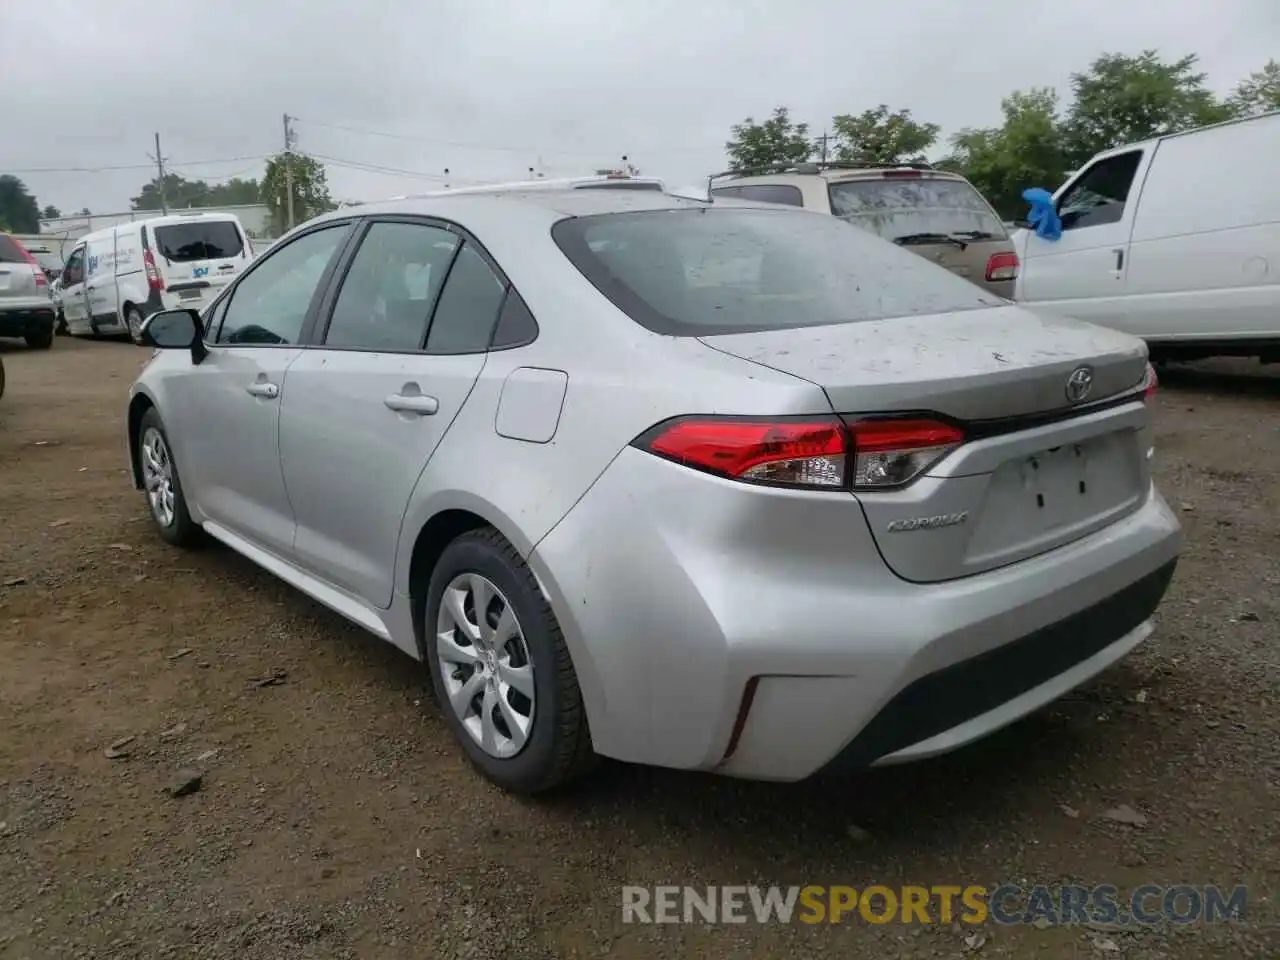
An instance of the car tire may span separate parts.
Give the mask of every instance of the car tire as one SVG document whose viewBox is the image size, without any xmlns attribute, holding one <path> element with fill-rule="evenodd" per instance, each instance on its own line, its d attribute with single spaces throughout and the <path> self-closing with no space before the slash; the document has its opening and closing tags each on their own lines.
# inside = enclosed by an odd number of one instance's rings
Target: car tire
<svg viewBox="0 0 1280 960">
<path fill-rule="evenodd" d="M 46 329 L 33 333 L 29 333 L 24 338 L 29 348 L 36 349 L 48 349 L 52 346 L 54 337 L 53 329 L 52 325 Z"/>
<path fill-rule="evenodd" d="M 0 357 L 0 397 L 3 397 L 5 386 L 5 369 L 3 359 L 4 358 Z"/>
<path fill-rule="evenodd" d="M 125 325 L 129 338 L 133 343 L 137 344 L 141 342 L 140 331 L 144 319 L 137 307 L 131 305 L 126 312 L 125 317 Z"/>
<path fill-rule="evenodd" d="M 191 517 L 186 504 L 177 467 L 163 422 L 157 410 L 153 406 L 141 417 L 135 442 L 139 471 L 142 475 L 149 514 L 159 535 L 169 543 L 178 546 L 191 546 L 199 541 L 201 530 Z"/>
<path fill-rule="evenodd" d="M 55 319 L 54 331 L 55 336 L 67 336 L 69 333 L 64 313 L 60 308 Z"/>
<path fill-rule="evenodd" d="M 440 709 L 471 763 L 492 782 L 513 793 L 536 794 L 566 786 L 584 774 L 595 761 L 580 688 L 561 629 L 530 568 L 506 539 L 493 528 L 485 527 L 462 534 L 445 548 L 431 575 L 425 599 L 423 652 Z M 484 612 L 490 628 L 480 631 L 474 602 L 477 595 L 490 597 Z M 502 626 L 509 614 L 515 623 L 509 637 L 500 636 L 493 626 Z M 530 723 L 521 735 L 504 718 L 527 719 Z M 532 671 L 518 683 L 512 681 L 526 666 Z M 445 643 L 445 659 L 451 664 L 448 675 L 441 654 Z M 468 627 L 458 626 L 458 614 L 468 620 Z M 516 688 L 527 684 L 532 699 Z"/>
</svg>

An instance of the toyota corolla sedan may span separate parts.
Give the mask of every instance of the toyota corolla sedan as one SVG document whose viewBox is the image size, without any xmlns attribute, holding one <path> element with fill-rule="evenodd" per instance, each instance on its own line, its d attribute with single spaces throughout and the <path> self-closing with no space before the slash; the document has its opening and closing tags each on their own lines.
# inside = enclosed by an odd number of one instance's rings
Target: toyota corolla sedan
<svg viewBox="0 0 1280 960">
<path fill-rule="evenodd" d="M 778 781 L 935 755 L 979 738 L 1050 702 L 1120 659 L 1146 638 L 1181 548 L 1177 521 L 1151 483 L 1148 400 L 1156 384 L 1140 340 L 1078 322 L 1040 317 L 840 219 L 775 205 L 681 199 L 655 191 L 542 191 L 406 199 L 338 211 L 300 226 L 247 269 L 201 314 L 168 310 L 147 319 L 144 340 L 157 350 L 130 393 L 127 420 L 132 470 L 160 537 L 180 545 L 207 534 L 425 664 L 441 708 L 464 753 L 485 776 L 511 791 L 540 792 L 570 781 L 598 757 Z"/>
</svg>

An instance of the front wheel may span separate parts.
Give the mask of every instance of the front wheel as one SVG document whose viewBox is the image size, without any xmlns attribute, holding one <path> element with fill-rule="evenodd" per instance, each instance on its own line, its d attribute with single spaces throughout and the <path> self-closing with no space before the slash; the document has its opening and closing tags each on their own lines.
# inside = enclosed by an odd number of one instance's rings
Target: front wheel
<svg viewBox="0 0 1280 960">
<path fill-rule="evenodd" d="M 65 315 L 61 309 L 59 309 L 56 317 L 54 330 L 55 336 L 64 336 L 68 335 L 68 330 Z"/>
<path fill-rule="evenodd" d="M 147 410 L 140 422 L 136 447 L 138 451 L 139 465 L 151 518 L 160 536 L 169 543 L 180 546 L 191 545 L 198 540 L 200 529 L 191 518 L 185 500 L 178 471 L 164 426 L 157 410 L 153 407 Z"/>
<path fill-rule="evenodd" d="M 565 785 L 586 771 L 594 758 L 581 694 L 563 634 L 532 573 L 518 553 L 495 529 L 484 528 L 463 534 L 446 547 L 430 578 L 424 620 L 426 665 L 446 719 L 472 764 L 497 785 L 517 793 L 540 793 Z"/>
</svg>

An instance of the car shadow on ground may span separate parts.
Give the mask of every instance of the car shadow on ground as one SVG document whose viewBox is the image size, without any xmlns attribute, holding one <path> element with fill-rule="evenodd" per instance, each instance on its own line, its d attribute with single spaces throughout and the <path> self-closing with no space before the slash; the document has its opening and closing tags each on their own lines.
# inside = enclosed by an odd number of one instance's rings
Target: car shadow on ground
<svg viewBox="0 0 1280 960">
<path fill-rule="evenodd" d="M 1230 360 L 1210 360 L 1187 364 L 1172 363 L 1162 368 L 1159 373 L 1160 389 L 1237 397 L 1252 396 L 1280 399 L 1280 364 L 1265 365 L 1254 361 Z"/>
</svg>

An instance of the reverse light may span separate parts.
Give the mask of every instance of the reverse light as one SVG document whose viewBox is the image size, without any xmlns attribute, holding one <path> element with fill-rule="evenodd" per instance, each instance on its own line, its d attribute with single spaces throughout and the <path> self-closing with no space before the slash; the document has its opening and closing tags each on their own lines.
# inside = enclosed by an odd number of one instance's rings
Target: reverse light
<svg viewBox="0 0 1280 960">
<path fill-rule="evenodd" d="M 683 465 L 734 480 L 773 486 L 831 490 L 887 490 L 908 483 L 964 441 L 963 432 L 954 426 L 926 419 L 889 419 L 783 418 L 684 417 L 659 424 L 633 442 L 636 447 Z"/>
<path fill-rule="evenodd" d="M 1017 278 L 1020 264 L 1016 252 L 1000 252 L 992 255 L 988 260 L 985 272 L 985 278 L 988 282 L 995 281 L 1013 280 Z"/>
</svg>

